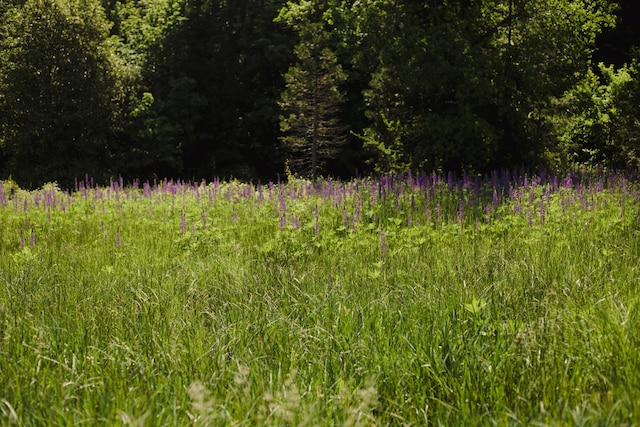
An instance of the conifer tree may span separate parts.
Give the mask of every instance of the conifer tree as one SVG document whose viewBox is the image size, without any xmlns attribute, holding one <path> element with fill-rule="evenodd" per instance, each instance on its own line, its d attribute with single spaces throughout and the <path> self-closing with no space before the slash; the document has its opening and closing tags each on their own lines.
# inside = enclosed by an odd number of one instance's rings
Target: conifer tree
<svg viewBox="0 0 640 427">
<path fill-rule="evenodd" d="M 334 52 L 327 46 L 328 34 L 322 27 L 322 23 L 308 23 L 300 28 L 300 43 L 296 46 L 295 51 L 298 62 L 289 69 L 286 75 L 286 87 L 281 96 L 280 105 L 284 113 L 281 117 L 281 129 L 284 135 L 281 139 L 289 153 L 288 166 L 293 172 L 315 179 L 321 172 L 326 161 L 335 157 L 346 140 L 345 132 L 338 119 L 338 115 L 344 96 L 339 87 L 346 79 L 346 75 L 338 61 Z"/>
</svg>

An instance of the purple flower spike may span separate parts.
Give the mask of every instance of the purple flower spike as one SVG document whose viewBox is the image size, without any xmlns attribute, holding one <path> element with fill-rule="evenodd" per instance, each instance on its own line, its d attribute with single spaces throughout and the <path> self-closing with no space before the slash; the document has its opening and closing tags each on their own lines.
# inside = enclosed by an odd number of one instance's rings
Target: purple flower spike
<svg viewBox="0 0 640 427">
<path fill-rule="evenodd" d="M 383 256 L 386 256 L 387 252 L 386 234 L 385 231 L 381 229 L 380 236 L 380 242 L 381 252 Z"/>
<path fill-rule="evenodd" d="M 30 246 L 33 247 L 35 246 L 35 234 L 33 230 L 32 229 L 30 236 Z"/>
<path fill-rule="evenodd" d="M 181 229 L 183 233 L 185 233 L 187 228 L 186 223 L 186 217 L 184 213 L 181 213 L 180 224 Z"/>
<path fill-rule="evenodd" d="M 347 216 L 346 208 L 344 205 L 342 210 L 343 222 L 343 227 L 344 225 L 345 229 L 348 229 L 349 225 L 348 214 Z"/>
<path fill-rule="evenodd" d="M 115 240 L 116 248 L 120 248 L 121 244 L 121 242 L 119 230 L 117 230 L 116 233 Z"/>
</svg>

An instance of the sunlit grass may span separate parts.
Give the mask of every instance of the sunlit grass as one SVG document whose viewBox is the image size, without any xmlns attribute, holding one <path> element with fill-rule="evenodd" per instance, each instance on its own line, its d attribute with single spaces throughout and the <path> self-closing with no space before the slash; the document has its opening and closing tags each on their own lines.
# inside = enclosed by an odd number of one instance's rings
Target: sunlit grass
<svg viewBox="0 0 640 427">
<path fill-rule="evenodd" d="M 371 179 L 343 183 L 295 181 L 258 186 L 230 182 L 203 184 L 171 183 L 84 188 L 65 193 L 50 185 L 37 192 L 24 192 L 4 182 L 0 191 L 0 424 L 30 425 L 128 424 L 133 425 L 495 425 L 631 425 L 640 423 L 640 358 L 639 288 L 640 282 L 640 202 L 637 185 L 617 175 L 566 179 L 518 178 L 512 181 L 496 175 L 485 179 L 442 179 L 436 176 Z"/>
</svg>

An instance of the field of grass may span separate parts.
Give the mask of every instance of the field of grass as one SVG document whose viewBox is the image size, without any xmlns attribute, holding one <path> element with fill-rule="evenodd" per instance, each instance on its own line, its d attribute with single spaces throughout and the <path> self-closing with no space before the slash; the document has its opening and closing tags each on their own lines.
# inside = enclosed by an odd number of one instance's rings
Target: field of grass
<svg viewBox="0 0 640 427">
<path fill-rule="evenodd" d="M 96 187 L 85 181 L 66 193 L 52 184 L 32 193 L 5 182 L 0 185 L 0 425 L 279 425 L 381 425 L 640 425 L 640 186 L 622 175 L 520 176 L 498 173 L 482 178 L 426 175 L 311 183 L 297 180 L 256 186 L 237 182 L 187 183 L 165 181 Z"/>
</svg>

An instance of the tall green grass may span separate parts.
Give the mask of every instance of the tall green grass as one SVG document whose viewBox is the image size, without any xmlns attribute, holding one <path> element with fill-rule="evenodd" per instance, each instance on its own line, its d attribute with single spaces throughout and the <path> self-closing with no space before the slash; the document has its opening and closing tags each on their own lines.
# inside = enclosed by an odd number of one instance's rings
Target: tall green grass
<svg viewBox="0 0 640 427">
<path fill-rule="evenodd" d="M 635 184 L 619 179 L 578 184 L 535 181 L 477 190 L 441 181 L 428 186 L 367 180 L 313 184 L 298 181 L 259 187 L 230 182 L 195 185 L 163 182 L 155 186 L 80 188 L 70 194 L 50 185 L 37 192 L 11 191 L 5 182 L 0 194 L 0 425 L 640 425 L 640 199 Z"/>
</svg>

